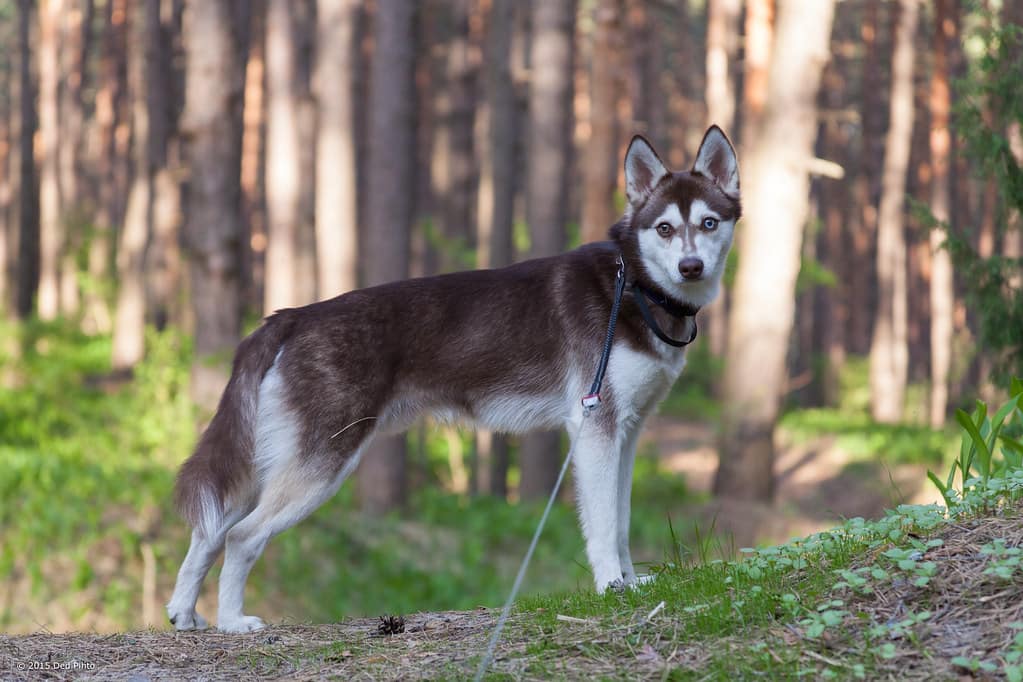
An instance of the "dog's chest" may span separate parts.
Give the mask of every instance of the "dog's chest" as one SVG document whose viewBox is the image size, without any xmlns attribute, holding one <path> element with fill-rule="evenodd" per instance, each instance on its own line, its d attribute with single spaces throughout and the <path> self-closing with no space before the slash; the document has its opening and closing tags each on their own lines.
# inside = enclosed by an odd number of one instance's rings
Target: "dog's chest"
<svg viewBox="0 0 1023 682">
<path fill-rule="evenodd" d="M 662 400 L 681 373 L 685 365 L 685 350 L 672 348 L 670 353 L 656 355 L 634 349 L 623 344 L 614 348 L 609 361 L 608 380 L 614 393 L 616 406 L 623 417 L 645 416 Z"/>
</svg>

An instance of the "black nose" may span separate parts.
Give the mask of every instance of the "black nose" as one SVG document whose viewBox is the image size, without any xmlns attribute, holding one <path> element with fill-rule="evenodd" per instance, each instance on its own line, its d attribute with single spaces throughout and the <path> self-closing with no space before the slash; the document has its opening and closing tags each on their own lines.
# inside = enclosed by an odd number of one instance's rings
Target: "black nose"
<svg viewBox="0 0 1023 682">
<path fill-rule="evenodd" d="M 704 263 L 701 259 L 692 257 L 682 259 L 679 265 L 679 270 L 683 277 L 688 280 L 693 279 L 699 279 L 702 275 L 704 267 Z"/>
</svg>

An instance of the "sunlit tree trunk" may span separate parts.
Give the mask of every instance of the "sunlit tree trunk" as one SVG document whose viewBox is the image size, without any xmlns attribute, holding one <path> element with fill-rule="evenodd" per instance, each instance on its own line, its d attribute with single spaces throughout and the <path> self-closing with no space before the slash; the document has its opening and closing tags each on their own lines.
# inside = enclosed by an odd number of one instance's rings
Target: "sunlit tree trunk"
<svg viewBox="0 0 1023 682">
<path fill-rule="evenodd" d="M 34 8 L 32 0 L 18 0 L 18 84 L 19 103 L 18 146 L 18 244 L 16 310 L 18 318 L 25 319 L 32 315 L 39 278 L 40 238 L 39 231 L 39 209 L 34 158 L 33 144 L 36 128 L 36 117 L 34 91 L 31 75 L 31 58 L 30 35 L 31 17 Z"/>
<path fill-rule="evenodd" d="M 41 146 L 39 153 L 40 177 L 40 267 L 37 309 L 41 319 L 52 320 L 60 313 L 59 296 L 60 262 L 65 238 L 63 222 L 59 167 L 60 132 L 59 127 L 59 31 L 64 5 L 63 0 L 39 0 L 39 127 Z"/>
<path fill-rule="evenodd" d="M 144 272 L 146 249 L 151 233 L 152 170 L 151 163 L 150 114 L 147 94 L 149 67 L 147 61 L 159 57 L 151 35 L 147 32 L 148 14 L 160 15 L 159 0 L 146 0 L 142 6 L 134 5 L 130 16 L 131 32 L 129 43 L 129 91 L 132 104 L 132 146 L 135 170 L 122 229 L 120 233 L 117 254 L 118 293 L 115 311 L 112 351 L 112 366 L 116 369 L 130 368 L 142 359 L 144 352 L 145 301 Z"/>
<path fill-rule="evenodd" d="M 565 246 L 565 232 L 568 219 L 568 187 L 571 164 L 574 24 L 576 5 L 575 0 L 545 0 L 532 4 L 532 34 L 530 50 L 530 69 L 528 160 L 526 174 L 526 218 L 531 238 L 531 257 L 559 254 Z M 559 469 L 560 434 L 556 432 L 539 432 L 525 436 L 521 441 L 520 454 L 521 476 L 519 494 L 522 499 L 544 498 L 552 488 Z"/>
<path fill-rule="evenodd" d="M 765 107 L 774 28 L 775 0 L 747 0 L 745 17 L 743 103 L 740 113 L 741 119 L 741 133 L 739 139 L 740 146 L 744 149 L 755 142 L 757 129 Z"/>
<path fill-rule="evenodd" d="M 828 59 L 834 0 L 780 0 L 764 110 L 759 132 L 740 161 L 743 166 L 744 223 L 738 235 L 739 264 L 730 314 L 718 469 L 714 487 L 716 494 L 768 501 L 773 496 L 774 429 L 786 377 L 785 358 L 794 315 L 796 277 L 799 269 L 801 240 L 808 213 L 809 178 L 806 164 L 813 155 L 817 128 L 817 96 L 822 70 Z"/>
<path fill-rule="evenodd" d="M 870 356 L 871 413 L 878 422 L 898 422 L 902 416 L 908 365 L 907 315 L 907 268 L 904 226 L 906 179 L 914 117 L 913 101 L 914 42 L 917 20 L 918 0 L 900 0 L 900 13 L 895 30 L 889 127 L 886 139 L 881 202 L 878 215 L 877 269 L 878 285 L 878 299 Z"/>
<path fill-rule="evenodd" d="M 324 299 L 357 288 L 357 178 L 355 144 L 355 82 L 358 66 L 358 26 L 360 7 L 358 0 L 318 0 L 315 87 L 319 109 L 316 172 L 316 217 L 318 297 Z"/>
<path fill-rule="evenodd" d="M 958 6 L 954 0 L 934 0 L 934 40 L 930 92 L 930 109 L 931 115 L 930 146 L 932 171 L 930 210 L 936 220 L 947 223 L 950 219 L 951 179 L 950 175 L 951 137 L 949 127 L 950 99 L 949 64 L 949 46 L 956 38 Z M 930 293 L 931 313 L 931 371 L 930 422 L 932 427 L 939 428 L 944 424 L 947 414 L 949 394 L 949 372 L 951 364 L 953 328 L 954 286 L 950 253 L 941 247 L 945 237 L 943 230 L 932 229 L 929 238 L 932 250 Z"/>
<path fill-rule="evenodd" d="M 378 4 L 374 30 L 375 50 L 371 67 L 370 97 L 368 191 L 366 210 L 368 228 L 366 236 L 368 258 L 365 267 L 366 284 L 370 286 L 405 278 L 409 270 L 409 233 L 414 215 L 416 103 L 414 76 L 414 46 L 416 3 L 396 0 Z M 404 502 L 406 483 L 406 452 L 404 436 L 378 437 L 369 447 L 362 461 L 358 481 L 362 508 L 372 513 L 380 513 L 398 507 Z"/>
<path fill-rule="evenodd" d="M 609 228 L 617 219 L 614 201 L 617 185 L 619 150 L 616 104 L 618 92 L 622 86 L 620 51 L 623 42 L 622 29 L 622 0 L 601 0 L 595 6 L 593 12 L 594 23 L 590 75 L 590 99 L 589 108 L 590 139 L 584 151 L 581 228 L 583 242 L 599 241 L 607 238 Z"/>
<path fill-rule="evenodd" d="M 186 58 L 186 92 L 181 127 L 188 142 L 189 191 L 186 211 L 185 240 L 189 258 L 189 274 L 195 329 L 195 357 L 192 370 L 192 394 L 201 407 L 212 410 L 226 382 L 228 363 L 241 332 L 241 297 L 239 289 L 239 240 L 241 229 L 239 172 L 241 147 L 243 90 L 248 18 L 244 2 L 227 0 L 186 0 L 183 35 Z"/>
<path fill-rule="evenodd" d="M 290 0 L 269 0 L 266 27 L 267 136 L 265 183 L 268 229 L 264 314 L 269 314 L 279 309 L 299 305 L 297 290 L 296 247 L 299 218 L 300 180 L 299 133 L 296 94 L 295 31 Z"/>
</svg>

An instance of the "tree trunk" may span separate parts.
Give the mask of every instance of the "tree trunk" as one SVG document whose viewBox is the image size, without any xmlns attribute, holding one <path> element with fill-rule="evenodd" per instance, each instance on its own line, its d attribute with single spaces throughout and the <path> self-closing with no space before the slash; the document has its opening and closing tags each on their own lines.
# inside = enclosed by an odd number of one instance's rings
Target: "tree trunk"
<svg viewBox="0 0 1023 682">
<path fill-rule="evenodd" d="M 304 305 L 317 300 L 317 284 L 316 279 L 317 265 L 315 224 L 316 108 L 312 90 L 313 54 L 316 32 L 315 0 L 292 0 L 292 4 L 295 57 L 295 75 L 293 89 L 298 137 L 299 178 L 306 179 L 299 183 L 295 252 L 296 281 L 295 294 L 299 304 Z"/>
<path fill-rule="evenodd" d="M 513 230 L 514 204 L 518 182 L 516 176 L 516 142 L 518 131 L 517 101 L 510 60 L 512 43 L 515 32 L 517 4 L 515 0 L 493 0 L 490 11 L 485 45 L 485 93 L 484 102 L 478 113 L 478 129 L 483 132 L 478 144 L 480 169 L 477 214 L 477 265 L 481 268 L 503 267 L 513 261 Z M 480 432 L 476 440 L 477 465 L 476 491 L 503 498 L 507 495 L 508 441 L 504 435 Z"/>
<path fill-rule="evenodd" d="M 241 148 L 244 59 L 246 52 L 247 23 L 242 0 L 186 0 L 185 28 L 182 32 L 186 56 L 186 94 L 181 126 L 186 138 L 190 173 L 185 232 L 195 328 L 195 357 L 192 370 L 192 394 L 197 403 L 208 410 L 215 406 L 228 377 L 228 363 L 241 332 L 241 295 L 239 289 L 239 240 L 241 233 L 239 168 Z"/>
<path fill-rule="evenodd" d="M 409 269 L 409 234 L 414 214 L 416 112 L 414 72 L 416 3 L 403 0 L 393 0 L 378 4 L 374 30 L 375 51 L 371 65 L 369 152 L 366 243 L 367 241 L 366 284 L 371 286 L 405 278 Z M 378 437 L 370 446 L 363 460 L 359 477 L 359 491 L 363 509 L 372 513 L 380 513 L 398 507 L 404 503 L 406 482 L 406 450 L 404 436 Z"/>
<path fill-rule="evenodd" d="M 356 288 L 358 244 L 357 231 L 357 179 L 355 145 L 355 83 L 358 72 L 358 26 L 360 7 L 358 0 L 318 0 L 315 89 L 319 107 L 316 180 L 316 218 L 318 297 L 325 299 Z"/>
<path fill-rule="evenodd" d="M 958 9 L 954 0 L 936 0 L 934 7 L 934 39 L 930 93 L 930 111 L 931 115 L 930 146 L 932 171 L 930 210 L 936 220 L 946 223 L 951 220 L 950 208 L 951 182 L 950 169 L 951 149 L 950 120 L 949 46 L 956 39 L 957 13 Z M 954 290 L 951 256 L 942 246 L 945 236 L 942 229 L 931 229 L 929 240 L 932 250 L 930 293 L 931 315 L 931 368 L 930 421 L 932 428 L 940 428 L 946 421 L 949 396 L 949 375 L 952 353 Z"/>
<path fill-rule="evenodd" d="M 267 245 L 265 192 L 266 144 L 266 62 L 265 57 L 266 39 L 266 0 L 252 0 L 249 45 L 245 70 L 244 105 L 240 183 L 241 187 L 243 224 L 241 256 L 241 277 L 244 309 L 262 310 L 264 306 L 265 288 L 265 258 Z"/>
<path fill-rule="evenodd" d="M 295 27 L 290 0 L 269 0 L 267 7 L 266 38 L 267 135 L 265 185 L 268 231 L 264 314 L 268 315 L 279 309 L 298 305 L 296 256 L 299 218 L 300 178 L 299 138 L 296 87 Z"/>
<path fill-rule="evenodd" d="M 715 492 L 721 495 L 768 501 L 773 496 L 773 433 L 785 380 L 785 358 L 794 315 L 796 277 L 799 269 L 802 236 L 808 213 L 809 180 L 806 161 L 813 155 L 817 126 L 816 102 L 822 69 L 828 59 L 834 0 L 780 0 L 776 35 L 768 78 L 767 97 L 758 136 L 746 149 L 744 198 L 746 219 L 737 239 L 740 253 L 757 257 L 741 257 L 734 287 L 724 385 L 722 434 Z"/>
<path fill-rule="evenodd" d="M 450 107 L 447 125 L 449 131 L 447 156 L 449 185 L 445 198 L 442 215 L 443 233 L 460 250 L 474 250 L 475 234 L 472 228 L 476 173 L 474 153 L 473 132 L 475 113 L 475 88 L 477 69 L 471 58 L 470 11 L 470 0 L 458 0 L 452 4 L 453 34 L 449 43 L 446 67 L 446 80 L 450 98 Z M 458 252 L 447 254 L 445 269 L 462 269 L 465 265 Z"/>
<path fill-rule="evenodd" d="M 757 131 L 766 103 L 768 83 L 768 73 L 771 62 L 771 54 L 774 26 L 775 0 L 748 0 L 746 6 L 745 25 L 743 97 L 743 106 L 741 110 L 741 133 L 739 142 L 744 151 L 756 143 Z"/>
<path fill-rule="evenodd" d="M 575 0 L 546 0 L 532 4 L 532 38 L 530 50 L 529 139 L 526 196 L 526 218 L 531 238 L 531 257 L 559 254 L 565 246 L 565 231 L 568 218 L 568 203 L 572 139 L 573 48 L 575 11 Z M 520 452 L 521 477 L 519 493 L 521 500 L 545 497 L 554 485 L 559 469 L 560 434 L 556 432 L 540 432 L 525 436 L 521 441 Z"/>
<path fill-rule="evenodd" d="M 914 117 L 913 96 L 914 43 L 918 6 L 917 0 L 900 0 L 900 14 L 894 38 L 890 119 L 885 148 L 882 193 L 878 217 L 877 269 L 878 285 L 878 300 L 870 356 L 870 374 L 872 417 L 879 422 L 894 423 L 902 418 L 908 363 L 907 318 L 907 269 L 904 225 L 905 187 Z"/>
<path fill-rule="evenodd" d="M 144 352 L 145 305 L 144 269 L 147 245 L 151 234 L 152 185 L 150 112 L 148 106 L 148 92 L 151 61 L 159 58 L 158 47 L 148 29 L 150 15 L 160 15 L 159 0 L 146 0 L 143 5 L 133 5 L 131 16 L 131 37 L 129 41 L 129 90 L 132 103 L 132 124 L 134 171 L 123 227 L 120 234 L 117 256 L 118 288 L 112 347 L 112 366 L 116 369 L 130 368 L 142 359 Z"/>
<path fill-rule="evenodd" d="M 41 146 L 39 155 L 40 175 L 40 269 L 37 307 L 39 316 L 43 320 L 54 320 L 59 313 L 60 261 L 63 249 L 64 235 L 60 181 L 59 150 L 61 144 L 59 126 L 59 94 L 60 84 L 59 61 L 59 28 L 64 6 L 63 0 L 41 0 L 39 6 L 39 127 Z"/>
<path fill-rule="evenodd" d="M 18 215 L 18 255 L 16 309 L 19 318 L 26 319 L 32 315 L 39 280 L 40 258 L 39 198 L 36 182 L 33 142 L 37 125 L 34 92 L 31 74 L 30 28 L 33 9 L 33 0 L 19 0 L 18 9 L 19 95 L 18 158 L 18 182 L 19 192 Z"/>
<path fill-rule="evenodd" d="M 590 139 L 586 149 L 583 169 L 581 230 L 583 243 L 607 239 L 609 229 L 617 220 L 614 198 L 617 187 L 619 148 L 616 103 L 618 92 L 622 86 L 620 56 L 622 41 L 622 0 L 601 0 L 594 6 L 594 22 L 590 79 Z"/>
</svg>

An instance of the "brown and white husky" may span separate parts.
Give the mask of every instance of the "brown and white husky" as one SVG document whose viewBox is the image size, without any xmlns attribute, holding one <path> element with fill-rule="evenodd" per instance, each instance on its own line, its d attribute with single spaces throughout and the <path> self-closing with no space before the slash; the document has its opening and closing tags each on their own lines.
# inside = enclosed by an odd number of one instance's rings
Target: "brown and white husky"
<svg viewBox="0 0 1023 682">
<path fill-rule="evenodd" d="M 242 613 L 247 575 L 271 538 L 302 520 L 338 490 L 374 434 L 402 431 L 424 413 L 514 434 L 560 426 L 577 435 L 574 462 L 579 514 L 597 590 L 636 583 L 629 547 L 631 480 L 637 440 L 645 418 L 652 413 L 683 369 L 686 351 L 668 342 L 695 334 L 695 311 L 716 297 L 740 210 L 738 169 L 734 149 L 716 125 L 707 131 L 690 172 L 669 172 L 648 142 L 639 136 L 631 141 L 625 160 L 628 208 L 605 242 L 588 244 L 562 255 L 531 260 L 500 269 L 463 272 L 397 282 L 355 291 L 304 307 L 278 311 L 240 344 L 218 411 L 178 475 L 176 494 L 179 509 L 195 530 L 166 611 L 179 631 L 207 627 L 195 608 L 202 581 L 221 550 L 226 551 L 219 589 L 218 629 L 236 634 L 262 628 L 262 619 Z M 598 364 L 615 294 L 620 258 L 627 278 L 599 411 L 579 430 L 583 414 L 582 402 Z M 646 295 L 649 322 L 636 301 Z"/>
</svg>

